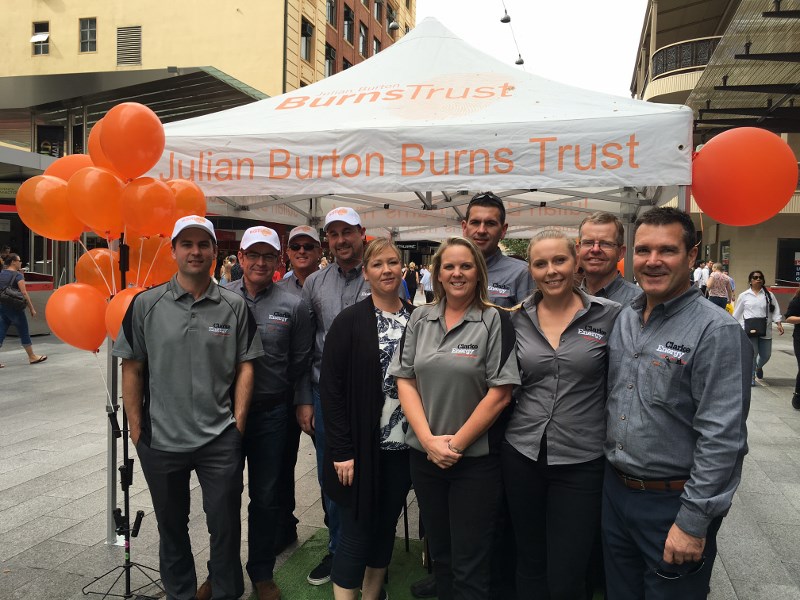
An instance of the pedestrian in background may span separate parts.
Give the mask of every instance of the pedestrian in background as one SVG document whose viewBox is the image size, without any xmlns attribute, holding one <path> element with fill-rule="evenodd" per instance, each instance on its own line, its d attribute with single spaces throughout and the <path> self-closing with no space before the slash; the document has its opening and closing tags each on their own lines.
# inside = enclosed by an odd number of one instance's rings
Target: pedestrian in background
<svg viewBox="0 0 800 600">
<path fill-rule="evenodd" d="M 756 386 L 756 378 L 763 379 L 763 368 L 771 358 L 772 344 L 772 324 L 775 323 L 780 335 L 784 333 L 781 316 L 777 300 L 771 292 L 765 288 L 765 278 L 762 271 L 756 270 L 747 275 L 750 287 L 739 295 L 736 304 L 733 315 L 740 323 L 749 338 L 753 348 L 753 363 L 751 385 Z M 760 324 L 758 328 L 752 328 Z"/>
<path fill-rule="evenodd" d="M 795 357 L 798 365 L 798 372 L 796 376 L 795 386 L 792 401 L 793 409 L 800 410 L 800 288 L 799 286 L 788 306 L 785 316 L 785 321 L 794 325 L 793 338 L 793 344 Z"/>
<path fill-rule="evenodd" d="M 723 309 L 732 301 L 732 287 L 730 277 L 723 271 L 721 262 L 712 264 L 712 272 L 709 277 L 707 285 L 707 289 L 708 299 L 713 303 Z"/>
<path fill-rule="evenodd" d="M 47 359 L 47 355 L 36 355 L 32 348 L 32 341 L 30 336 L 27 318 L 23 309 L 16 309 L 8 306 L 0 305 L 0 348 L 3 345 L 8 329 L 12 324 L 16 327 L 21 343 L 28 356 L 29 364 L 37 364 L 43 362 Z M 27 302 L 27 307 L 32 318 L 36 317 L 37 313 L 25 286 L 24 276 L 21 271 L 22 263 L 20 256 L 14 253 L 9 253 L 3 260 L 4 269 L 0 273 L 0 290 L 8 286 L 21 292 Z M 0 363 L 0 368 L 6 366 Z"/>
</svg>

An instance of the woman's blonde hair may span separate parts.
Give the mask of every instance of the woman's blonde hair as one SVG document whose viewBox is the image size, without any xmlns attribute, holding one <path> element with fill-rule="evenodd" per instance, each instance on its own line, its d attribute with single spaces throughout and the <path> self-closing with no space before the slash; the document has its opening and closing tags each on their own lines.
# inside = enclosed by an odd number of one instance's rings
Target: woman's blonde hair
<svg viewBox="0 0 800 600">
<path fill-rule="evenodd" d="M 383 237 L 377 237 L 369 242 L 364 253 L 363 259 L 363 263 L 365 267 L 372 258 L 387 249 L 391 249 L 397 256 L 399 259 L 401 256 L 400 251 L 390 238 Z"/>
<path fill-rule="evenodd" d="M 445 250 L 454 246 L 464 246 L 470 251 L 478 273 L 478 278 L 475 296 L 473 304 L 482 310 L 494 306 L 488 299 L 488 272 L 485 260 L 482 254 L 471 241 L 463 237 L 456 236 L 449 238 L 442 242 L 433 257 L 431 264 L 431 277 L 434 294 L 434 304 L 439 303 L 445 296 L 444 288 L 439 280 L 439 276 L 442 265 L 442 256 Z"/>
<path fill-rule="evenodd" d="M 534 235 L 530 240 L 527 250 L 527 259 L 530 264 L 531 251 L 535 244 L 543 240 L 550 239 L 560 239 L 564 240 L 569 252 L 573 259 L 577 261 L 577 254 L 575 242 L 566 235 L 563 231 L 554 229 L 545 229 Z"/>
</svg>

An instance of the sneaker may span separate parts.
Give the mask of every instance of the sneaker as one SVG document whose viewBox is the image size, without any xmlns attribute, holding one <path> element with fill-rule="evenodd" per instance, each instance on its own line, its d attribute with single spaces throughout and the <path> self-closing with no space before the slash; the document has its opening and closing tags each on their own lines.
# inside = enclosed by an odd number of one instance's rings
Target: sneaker
<svg viewBox="0 0 800 600">
<path fill-rule="evenodd" d="M 257 600 L 280 600 L 281 596 L 280 590 L 273 580 L 267 581 L 254 582 Z"/>
<path fill-rule="evenodd" d="M 794 393 L 792 399 L 792 407 L 796 410 L 800 410 L 800 393 Z"/>
<path fill-rule="evenodd" d="M 435 576 L 431 574 L 424 578 L 413 583 L 410 587 L 411 594 L 416 598 L 432 598 L 436 597 L 436 583 Z"/>
<path fill-rule="evenodd" d="M 312 570 L 307 577 L 308 583 L 315 586 L 322 585 L 330 581 L 330 577 L 332 565 L 333 555 L 334 554 L 328 553 L 322 560 L 319 565 Z"/>
<path fill-rule="evenodd" d="M 757 367 L 756 372 L 756 377 L 759 379 L 763 379 L 764 377 L 763 368 L 761 367 Z"/>
<path fill-rule="evenodd" d="M 756 387 L 757 384 L 755 379 L 754 378 L 751 382 L 751 387 Z"/>
</svg>

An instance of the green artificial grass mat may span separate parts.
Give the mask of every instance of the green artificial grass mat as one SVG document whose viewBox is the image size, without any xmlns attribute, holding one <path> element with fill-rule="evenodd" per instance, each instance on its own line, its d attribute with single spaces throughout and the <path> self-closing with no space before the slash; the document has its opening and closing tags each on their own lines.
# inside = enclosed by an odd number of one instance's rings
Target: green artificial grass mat
<svg viewBox="0 0 800 600">
<path fill-rule="evenodd" d="M 306 579 L 308 573 L 318 565 L 323 556 L 327 553 L 328 529 L 320 529 L 291 555 L 287 561 L 275 572 L 275 580 L 281 591 L 282 600 L 331 600 L 333 596 L 332 584 L 328 583 L 320 586 L 311 586 Z M 410 539 L 409 552 L 405 552 L 405 544 L 403 538 L 396 538 L 391 564 L 388 569 L 389 583 L 385 586 L 390 600 L 407 600 L 412 598 L 409 588 L 412 583 L 426 576 L 428 571 L 421 566 L 422 541 Z M 255 600 L 255 594 L 250 595 L 251 600 Z"/>
</svg>

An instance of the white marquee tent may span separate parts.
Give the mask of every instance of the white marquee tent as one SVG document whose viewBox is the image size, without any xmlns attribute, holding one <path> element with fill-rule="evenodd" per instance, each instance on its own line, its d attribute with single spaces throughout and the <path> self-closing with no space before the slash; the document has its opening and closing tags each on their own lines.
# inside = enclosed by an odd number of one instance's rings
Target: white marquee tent
<svg viewBox="0 0 800 600">
<path fill-rule="evenodd" d="M 280 223 L 316 225 L 329 209 L 343 204 L 357 208 L 370 235 L 393 234 L 398 240 L 435 239 L 459 232 L 464 206 L 475 192 L 492 190 L 506 200 L 511 237 L 528 237 L 541 227 L 574 227 L 589 211 L 609 210 L 629 221 L 640 209 L 677 198 L 679 187 L 691 183 L 692 112 L 688 107 L 657 104 L 592 92 L 540 78 L 477 51 L 430 17 L 395 44 L 366 61 L 313 85 L 234 109 L 166 125 L 166 151 L 151 176 L 192 179 L 205 190 L 209 213 L 267 220 Z"/>
</svg>

